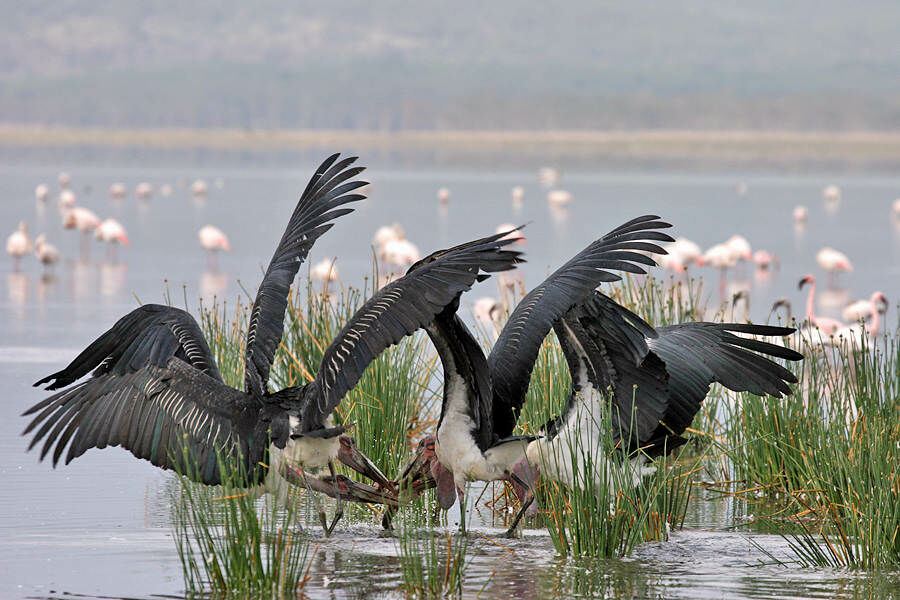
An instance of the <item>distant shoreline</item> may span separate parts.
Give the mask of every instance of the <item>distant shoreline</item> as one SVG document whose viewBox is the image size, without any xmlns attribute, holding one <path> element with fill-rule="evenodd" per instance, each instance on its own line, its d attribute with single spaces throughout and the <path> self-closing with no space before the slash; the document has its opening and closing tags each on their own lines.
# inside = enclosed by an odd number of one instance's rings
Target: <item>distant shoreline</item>
<svg viewBox="0 0 900 600">
<path fill-rule="evenodd" d="M 724 130 L 542 131 L 504 131 L 442 130 L 403 131 L 302 130 L 184 129 L 120 129 L 2 124 L 0 128 L 0 146 L 38 148 L 94 147 L 109 148 L 180 149 L 202 149 L 214 151 L 282 152 L 337 148 L 373 152 L 418 152 L 515 157 L 524 161 L 559 160 L 575 157 L 579 160 L 646 161 L 659 163 L 698 162 L 741 165 L 764 164 L 842 164 L 890 167 L 900 165 L 900 132 L 887 133 L 868 131 L 827 132 Z"/>
</svg>

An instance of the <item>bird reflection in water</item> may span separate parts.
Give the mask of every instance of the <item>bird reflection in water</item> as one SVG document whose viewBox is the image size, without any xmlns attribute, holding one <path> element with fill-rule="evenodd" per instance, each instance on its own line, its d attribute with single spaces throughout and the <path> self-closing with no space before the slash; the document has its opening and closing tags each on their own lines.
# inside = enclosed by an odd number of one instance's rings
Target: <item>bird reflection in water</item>
<svg viewBox="0 0 900 600">
<path fill-rule="evenodd" d="M 106 296 L 116 296 L 120 294 L 124 287 L 126 279 L 127 267 L 125 264 L 116 262 L 105 262 L 100 265 L 101 295 Z"/>
<path fill-rule="evenodd" d="M 228 274 L 220 271 L 208 269 L 201 273 L 199 286 L 202 298 L 223 297 L 227 289 L 228 278 Z"/>
</svg>

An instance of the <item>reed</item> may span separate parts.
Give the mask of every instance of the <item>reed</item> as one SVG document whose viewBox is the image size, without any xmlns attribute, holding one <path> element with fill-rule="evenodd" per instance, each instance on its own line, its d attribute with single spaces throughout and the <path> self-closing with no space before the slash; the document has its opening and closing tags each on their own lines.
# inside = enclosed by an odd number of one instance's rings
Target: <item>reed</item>
<svg viewBox="0 0 900 600">
<path fill-rule="evenodd" d="M 403 581 L 402 588 L 406 597 L 415 598 L 440 598 L 450 596 L 462 596 L 464 577 L 470 559 L 467 556 L 468 540 L 466 535 L 418 527 L 405 522 L 396 528 L 397 551 L 399 556 Z"/>
<path fill-rule="evenodd" d="M 573 464 L 573 471 L 567 485 L 552 481 L 539 484 L 537 496 L 544 522 L 556 550 L 562 556 L 584 556 L 602 558 L 628 556 L 642 541 L 667 541 L 670 528 L 682 526 L 690 495 L 692 481 L 690 468 L 674 465 L 671 459 L 662 458 L 652 464 L 639 452 L 631 456 L 624 456 L 612 428 L 599 426 L 595 429 L 602 432 L 599 439 L 585 439 L 576 435 L 567 439 L 566 444 L 557 450 L 563 456 L 545 457 L 545 461 Z M 602 408 L 599 415 L 581 414 L 579 418 L 597 418 L 601 424 L 612 422 L 608 408 Z"/>
<path fill-rule="evenodd" d="M 187 596 L 271 597 L 278 598 L 295 595 L 305 586 L 311 558 L 308 541 L 302 532 L 299 503 L 287 489 L 284 497 L 265 496 L 259 499 L 248 489 L 247 480 L 243 474 L 220 461 L 223 478 L 222 485 L 213 487 L 195 483 L 186 476 L 181 476 L 172 498 L 172 523 Z"/>
<path fill-rule="evenodd" d="M 809 353 L 794 397 L 779 401 L 744 397 L 731 416 L 727 433 L 735 448 L 730 454 L 738 474 L 748 489 L 763 490 L 782 507 L 777 513 L 763 518 L 783 526 L 785 520 L 795 526 L 784 534 L 796 562 L 805 565 L 872 569 L 895 568 L 900 564 L 900 382 L 900 340 L 896 332 L 874 342 L 864 342 L 861 347 L 845 344 L 824 353 Z"/>
</svg>

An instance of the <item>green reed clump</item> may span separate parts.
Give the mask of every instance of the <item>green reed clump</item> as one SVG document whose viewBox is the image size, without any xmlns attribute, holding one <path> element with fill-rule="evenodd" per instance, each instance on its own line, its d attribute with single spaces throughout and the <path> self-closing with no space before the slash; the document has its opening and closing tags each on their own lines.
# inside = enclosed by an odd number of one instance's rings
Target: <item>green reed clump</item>
<svg viewBox="0 0 900 600">
<path fill-rule="evenodd" d="M 609 408 L 601 408 L 601 414 L 578 414 L 579 419 L 598 419 L 594 432 L 600 432 L 599 438 L 574 434 L 555 447 L 560 456 L 545 456 L 542 462 L 572 465 L 571 477 L 567 484 L 548 482 L 539 485 L 537 499 L 541 506 L 545 525 L 558 553 L 564 556 L 619 557 L 628 556 L 640 542 L 666 540 L 671 526 L 680 527 L 683 522 L 692 485 L 691 473 L 683 467 L 670 468 L 670 459 L 662 458 L 651 464 L 640 452 L 628 457 L 622 455 L 618 440 L 611 428 L 601 425 L 612 422 Z"/>
<path fill-rule="evenodd" d="M 808 353 L 796 396 L 779 401 L 764 401 L 745 396 L 730 420 L 729 436 L 738 448 L 731 453 L 738 474 L 748 486 L 772 491 L 784 506 L 779 514 L 768 517 L 772 522 L 787 519 L 798 531 L 783 533 L 800 564 L 873 569 L 900 567 L 900 389 L 900 339 L 896 333 L 877 341 L 854 346 L 846 344 L 824 353 Z"/>
<path fill-rule="evenodd" d="M 180 484 L 173 493 L 173 528 L 179 557 L 182 564 L 186 595 L 191 596 L 265 597 L 278 598 L 296 595 L 307 583 L 307 571 L 311 560 L 308 542 L 302 532 L 298 500 L 291 498 L 287 501 L 267 494 L 259 500 L 249 491 L 247 478 L 241 471 L 220 460 L 223 482 L 221 486 L 207 486 L 193 482 L 186 476 L 180 476 Z"/>
<path fill-rule="evenodd" d="M 396 537 L 403 581 L 402 587 L 407 597 L 418 598 L 434 598 L 452 596 L 461 596 L 463 591 L 463 581 L 468 562 L 466 554 L 468 545 L 467 536 L 463 534 L 452 534 L 448 531 L 440 532 L 404 523 L 396 528 Z"/>
</svg>

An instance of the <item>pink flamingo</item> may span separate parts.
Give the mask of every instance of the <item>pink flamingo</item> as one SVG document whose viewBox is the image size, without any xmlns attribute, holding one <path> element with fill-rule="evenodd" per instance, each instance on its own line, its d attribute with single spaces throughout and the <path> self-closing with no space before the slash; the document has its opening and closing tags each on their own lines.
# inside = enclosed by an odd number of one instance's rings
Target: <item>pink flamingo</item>
<svg viewBox="0 0 900 600">
<path fill-rule="evenodd" d="M 107 243 L 107 256 L 113 260 L 117 258 L 117 244 L 120 243 L 126 246 L 130 245 L 125 228 L 119 222 L 111 218 L 107 218 L 96 227 L 95 232 L 95 238 L 100 241 Z"/>
<path fill-rule="evenodd" d="M 815 326 L 823 333 L 830 336 L 839 330 L 846 327 L 846 324 L 834 319 L 826 317 L 817 317 L 815 314 L 815 298 L 816 282 L 815 278 L 812 274 L 808 274 L 798 283 L 798 290 L 802 289 L 804 285 L 809 284 L 810 286 L 806 306 L 806 317 L 811 325 Z"/>
<path fill-rule="evenodd" d="M 90 248 L 90 234 L 95 231 L 101 222 L 97 215 L 88 209 L 76 206 L 68 210 L 63 217 L 63 227 L 66 229 L 76 229 L 82 234 L 80 246 L 82 259 L 86 259 Z"/>
<path fill-rule="evenodd" d="M 871 296 L 869 300 L 860 300 L 849 305 L 843 310 L 842 315 L 843 319 L 849 322 L 855 322 L 873 317 L 874 313 L 886 311 L 888 304 L 888 300 L 882 292 L 876 290 Z"/>
<path fill-rule="evenodd" d="M 214 269 L 217 265 L 217 260 L 216 256 L 219 251 L 230 251 L 231 247 L 228 238 L 221 230 L 214 226 L 210 225 L 206 225 L 198 231 L 198 237 L 202 246 L 207 252 L 207 264 L 210 269 Z"/>
<path fill-rule="evenodd" d="M 836 281 L 836 273 L 839 271 L 853 271 L 853 266 L 848 257 L 843 253 L 829 247 L 824 247 L 816 254 L 816 261 L 822 269 L 829 273 L 829 286 L 834 288 Z"/>
</svg>

